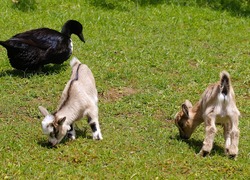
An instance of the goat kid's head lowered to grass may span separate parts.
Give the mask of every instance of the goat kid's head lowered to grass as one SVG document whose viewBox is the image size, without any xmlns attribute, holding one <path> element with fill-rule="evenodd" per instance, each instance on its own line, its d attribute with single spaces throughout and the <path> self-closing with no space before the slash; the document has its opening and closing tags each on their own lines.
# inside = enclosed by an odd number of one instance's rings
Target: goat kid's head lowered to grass
<svg viewBox="0 0 250 180">
<path fill-rule="evenodd" d="M 202 95 L 200 100 L 193 106 L 189 100 L 186 100 L 181 106 L 181 111 L 176 114 L 175 119 L 175 123 L 179 130 L 180 137 L 184 139 L 189 139 L 194 131 L 200 124 L 204 122 L 205 126 L 205 138 L 203 142 L 203 146 L 200 153 L 203 157 L 209 154 L 212 148 L 215 135 L 217 130 L 215 125 L 218 124 L 222 125 L 224 129 L 225 149 L 225 153 L 234 159 L 237 156 L 238 152 L 239 132 L 238 125 L 240 113 L 236 106 L 234 90 L 231 84 L 229 73 L 223 70 L 220 74 L 220 81 L 209 86 Z"/>
<path fill-rule="evenodd" d="M 39 109 L 40 111 L 45 117 L 42 122 L 42 127 L 43 133 L 49 137 L 49 141 L 51 144 L 53 146 L 60 142 L 71 128 L 69 125 L 64 124 L 66 117 L 64 117 L 60 119 L 56 119 L 56 117 L 48 112 L 47 109 L 41 106 L 39 106 Z M 70 138 L 74 138 L 73 134 Z"/>
<path fill-rule="evenodd" d="M 71 77 L 63 91 L 58 108 L 56 112 L 52 114 L 49 113 L 45 107 L 39 106 L 40 111 L 45 117 L 42 122 L 42 127 L 43 133 L 49 136 L 49 141 L 53 146 L 57 144 L 67 135 L 71 139 L 75 139 L 76 133 L 75 135 L 74 124 L 77 120 L 79 120 L 85 116 L 87 116 L 88 122 L 92 130 L 93 135 L 93 139 L 100 140 L 102 139 L 102 136 L 99 124 L 98 117 L 98 109 L 97 102 L 98 104 L 97 90 L 95 85 L 95 81 L 92 73 L 90 69 L 85 65 L 80 63 L 78 59 L 74 57 L 71 61 L 70 64 L 72 68 L 72 72 Z"/>
</svg>

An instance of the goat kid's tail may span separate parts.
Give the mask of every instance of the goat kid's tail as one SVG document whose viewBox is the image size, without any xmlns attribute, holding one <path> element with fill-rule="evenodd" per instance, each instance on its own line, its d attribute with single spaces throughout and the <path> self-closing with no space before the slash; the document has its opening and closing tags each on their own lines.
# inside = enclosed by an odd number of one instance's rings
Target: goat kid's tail
<svg viewBox="0 0 250 180">
<path fill-rule="evenodd" d="M 75 57 L 74 56 L 70 62 L 70 65 L 73 69 L 73 65 L 74 66 L 77 64 L 81 64 L 81 62 Z"/>
<path fill-rule="evenodd" d="M 220 74 L 220 90 L 223 95 L 223 96 L 227 96 L 230 90 L 231 82 L 229 73 L 226 71 L 222 71 Z"/>
</svg>

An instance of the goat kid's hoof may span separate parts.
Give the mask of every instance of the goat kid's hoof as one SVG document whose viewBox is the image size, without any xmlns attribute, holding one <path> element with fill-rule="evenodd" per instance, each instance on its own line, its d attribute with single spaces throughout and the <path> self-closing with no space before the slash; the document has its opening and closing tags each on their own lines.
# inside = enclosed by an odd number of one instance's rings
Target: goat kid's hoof
<svg viewBox="0 0 250 180">
<path fill-rule="evenodd" d="M 71 140 L 75 140 L 76 138 L 76 137 L 72 135 L 68 135 L 68 138 Z"/>
<path fill-rule="evenodd" d="M 228 153 L 230 156 L 235 155 L 235 157 L 238 153 L 238 148 L 234 146 L 232 146 L 228 149 Z"/>
<path fill-rule="evenodd" d="M 75 135 L 74 135 L 71 133 L 67 133 L 67 137 L 71 140 L 75 140 L 76 139 Z"/>
<path fill-rule="evenodd" d="M 227 156 L 231 159 L 236 159 L 238 152 L 238 148 L 236 147 L 232 147 L 230 148 L 226 148 L 225 152 Z"/>
<path fill-rule="evenodd" d="M 208 155 L 209 155 L 210 152 L 202 150 L 199 152 L 199 154 L 200 156 L 205 157 Z"/>
<path fill-rule="evenodd" d="M 231 159 L 236 159 L 237 155 L 238 154 L 234 151 L 230 151 L 228 148 L 226 152 L 226 153 L 230 160 Z"/>
<path fill-rule="evenodd" d="M 96 131 L 96 132 L 93 133 L 93 139 L 96 140 L 102 140 L 103 138 L 102 139 L 102 134 L 101 133 Z"/>
<path fill-rule="evenodd" d="M 52 148 L 56 148 L 57 143 L 48 142 L 48 146 Z"/>
</svg>

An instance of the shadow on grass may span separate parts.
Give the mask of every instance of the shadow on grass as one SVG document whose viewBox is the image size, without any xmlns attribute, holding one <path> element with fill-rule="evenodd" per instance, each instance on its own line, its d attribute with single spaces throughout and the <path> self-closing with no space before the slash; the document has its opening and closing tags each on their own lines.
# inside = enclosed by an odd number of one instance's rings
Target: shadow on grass
<svg viewBox="0 0 250 180">
<path fill-rule="evenodd" d="M 179 142 L 180 141 L 184 142 L 189 145 L 190 148 L 194 149 L 194 150 L 197 155 L 200 151 L 202 147 L 203 143 L 204 142 L 200 140 L 196 140 L 192 138 L 187 140 L 182 139 L 177 135 L 176 134 L 176 138 Z M 215 143 L 214 142 L 212 150 L 210 154 L 210 157 L 212 154 L 212 156 L 216 154 L 219 154 L 221 156 L 225 156 L 224 149 L 224 148 L 220 146 Z"/>
<path fill-rule="evenodd" d="M 50 149 L 56 148 L 56 146 L 51 146 L 49 142 L 44 140 L 39 140 L 38 142 L 38 146 L 39 144 L 40 146 L 45 148 Z"/>
<path fill-rule="evenodd" d="M 80 137 L 88 139 L 92 139 L 92 136 L 88 135 L 87 134 L 87 127 L 83 127 L 83 129 L 80 129 L 76 124 L 75 127 L 76 137 Z"/>
<path fill-rule="evenodd" d="M 65 64 L 60 65 L 54 64 L 56 65 L 47 65 L 41 69 L 37 71 L 25 71 L 13 69 L 9 70 L 1 71 L 0 73 L 0 77 L 9 76 L 25 78 L 29 78 L 35 75 L 41 74 L 44 75 L 57 74 L 61 72 L 63 69 L 64 71 L 67 65 Z"/>
<path fill-rule="evenodd" d="M 85 128 L 82 130 L 81 130 L 77 127 L 75 127 L 76 134 L 76 138 L 82 137 L 83 138 L 92 139 L 92 136 L 87 135 L 87 129 Z M 48 149 L 52 149 L 57 148 L 57 146 L 53 146 L 47 141 L 49 140 L 41 139 L 43 140 L 39 140 L 38 143 L 40 146 Z M 61 142 L 60 143 L 60 144 L 64 144 L 64 145 L 68 143 L 68 142 L 73 140 L 69 140 L 69 139 L 66 135 Z"/>
<path fill-rule="evenodd" d="M 119 1 L 113 0 L 93 0 L 89 2 L 94 6 L 109 10 L 113 10 L 114 9 L 124 11 L 129 10 L 129 7 L 125 5 L 131 2 L 135 4 L 133 5 L 140 6 L 150 6 L 154 5 L 165 4 L 181 6 L 193 6 L 202 7 L 200 8 L 206 7 L 219 11 L 227 11 L 231 13 L 231 15 L 236 16 L 245 16 L 249 17 L 250 15 L 250 1 L 230 0 L 219 1 L 217 0 L 168 0 L 170 1 L 162 0 L 123 0 Z"/>
<path fill-rule="evenodd" d="M 19 10 L 23 12 L 26 12 L 35 10 L 37 7 L 37 5 L 36 0 L 12 0 L 13 4 L 12 3 L 12 8 Z"/>
</svg>

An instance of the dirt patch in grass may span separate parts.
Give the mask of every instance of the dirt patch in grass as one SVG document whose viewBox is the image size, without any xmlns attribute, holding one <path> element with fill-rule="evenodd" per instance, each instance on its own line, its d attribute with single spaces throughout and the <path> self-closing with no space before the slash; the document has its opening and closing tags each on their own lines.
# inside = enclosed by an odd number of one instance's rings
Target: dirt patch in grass
<svg viewBox="0 0 250 180">
<path fill-rule="evenodd" d="M 192 59 L 189 61 L 189 65 L 194 68 L 197 68 L 199 66 L 198 62 L 193 59 Z"/>
<path fill-rule="evenodd" d="M 168 120 L 171 120 L 171 117 L 167 117 L 166 113 L 162 110 L 159 109 L 155 111 L 153 115 L 154 119 L 161 120 L 159 121 L 164 121 L 164 122 Z"/>
<path fill-rule="evenodd" d="M 122 87 L 118 88 L 112 88 L 106 91 L 102 92 L 99 93 L 99 97 L 101 101 L 108 102 L 113 102 L 118 100 L 126 96 L 132 95 L 138 93 L 138 90 L 134 89 L 130 87 Z"/>
</svg>

